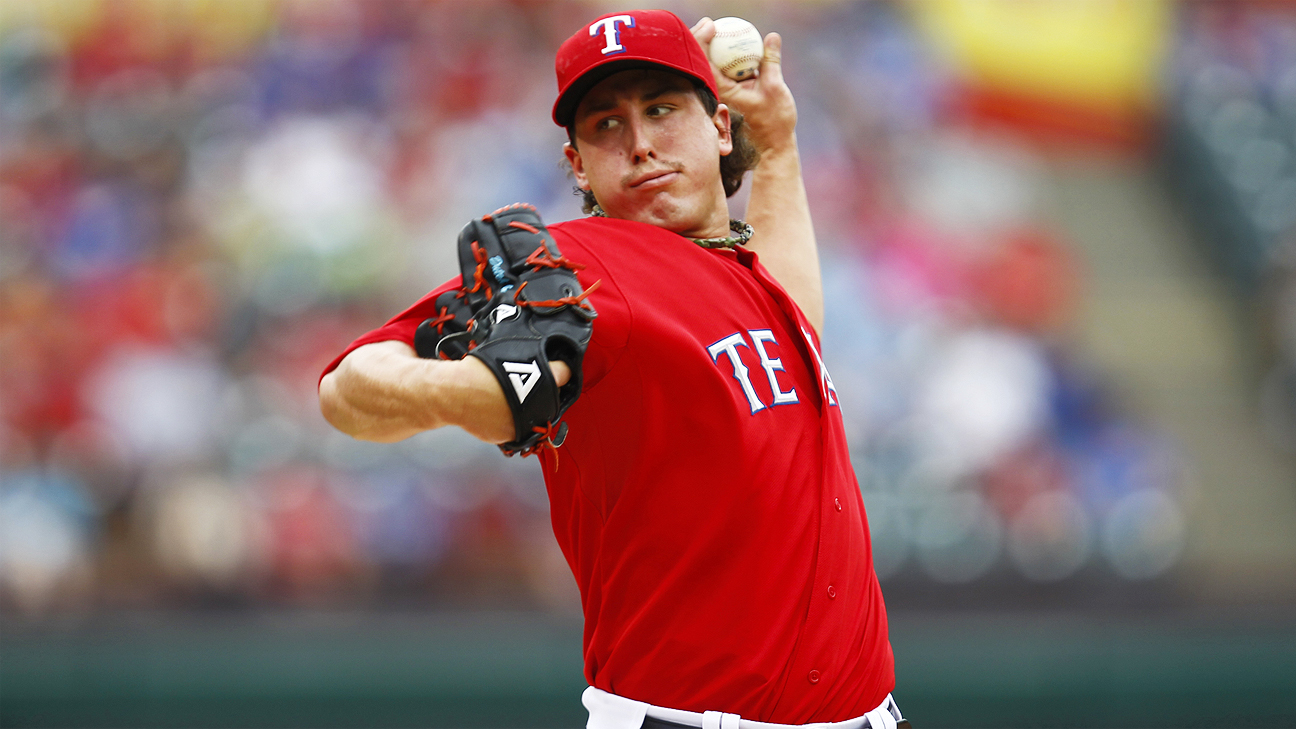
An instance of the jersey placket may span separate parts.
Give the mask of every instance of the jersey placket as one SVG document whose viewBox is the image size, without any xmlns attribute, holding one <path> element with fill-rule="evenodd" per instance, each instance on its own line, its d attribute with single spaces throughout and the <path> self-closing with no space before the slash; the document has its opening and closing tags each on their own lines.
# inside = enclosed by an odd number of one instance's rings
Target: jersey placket
<svg viewBox="0 0 1296 729">
<path fill-rule="evenodd" d="M 811 327 L 799 308 L 763 268 L 756 266 L 756 254 L 737 248 L 738 260 L 746 265 L 802 334 L 801 353 L 816 381 L 819 398 L 822 447 L 820 453 L 820 476 L 815 495 L 818 505 L 817 544 L 810 599 L 805 623 L 792 660 L 789 681 L 801 683 L 801 691 L 787 683 L 786 688 L 803 697 L 804 706 L 785 706 L 780 703 L 779 708 L 799 713 L 812 712 L 822 706 L 829 697 L 829 692 L 815 689 L 832 687 L 848 649 L 836 631 L 829 629 L 811 629 L 825 622 L 840 622 L 839 610 L 848 589 L 857 589 L 856 581 L 840 574 L 841 566 L 835 556 L 843 553 L 853 510 L 845 508 L 850 501 L 850 494 L 838 493 L 848 480 L 835 473 L 839 459 L 846 458 L 847 454 L 837 452 L 845 440 L 836 395 L 811 332 Z"/>
</svg>

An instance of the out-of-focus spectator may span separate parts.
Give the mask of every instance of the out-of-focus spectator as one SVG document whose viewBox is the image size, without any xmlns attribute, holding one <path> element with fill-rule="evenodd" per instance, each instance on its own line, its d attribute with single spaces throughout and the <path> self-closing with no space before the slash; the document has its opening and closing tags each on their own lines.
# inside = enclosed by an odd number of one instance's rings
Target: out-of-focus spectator
<svg viewBox="0 0 1296 729">
<path fill-rule="evenodd" d="M 26 614 L 39 614 L 59 603 L 74 605 L 84 604 L 93 586 L 92 551 L 94 524 L 93 507 L 80 484 L 72 477 L 54 472 L 30 471 L 8 474 L 0 484 L 0 581 L 13 605 Z"/>
<path fill-rule="evenodd" d="M 551 221 L 581 214 L 560 158 L 564 134 L 550 123 L 552 49 L 589 15 L 583 4 L 331 2 L 131 3 L 6 3 L 0 7 L 0 581 L 5 609 L 35 616 L 86 605 L 355 604 L 401 596 L 417 604 L 475 602 L 570 610 L 579 598 L 550 534 L 543 481 L 534 462 L 510 460 L 461 432 L 424 433 L 398 445 L 361 444 L 332 431 L 318 415 L 314 378 L 344 344 L 458 271 L 452 244 L 464 220 L 518 199 L 536 203 Z M 1087 290 L 1067 240 L 1039 219 L 1042 157 L 1017 134 L 991 131 L 967 107 L 969 81 L 952 72 L 906 7 L 883 2 L 752 9 L 757 24 L 785 35 L 787 77 L 799 96 L 801 149 L 823 255 L 827 312 L 824 355 L 835 377 L 871 524 L 876 568 L 884 580 L 933 587 L 1009 579 L 1026 590 L 1035 582 L 1154 579 L 1175 570 L 1188 528 L 1179 498 L 1183 458 L 1164 438 L 1112 404 L 1100 373 L 1077 364 L 1067 326 Z M 1205 62 L 1187 83 L 1186 108 L 1266 226 L 1282 224 L 1290 159 L 1275 152 L 1277 119 L 1296 120 L 1296 75 L 1272 73 L 1275 108 L 1262 108 L 1251 81 Z M 1275 351 L 1283 352 L 1267 390 L 1270 403 L 1296 403 L 1296 307 L 1290 275 L 1274 288 Z M 1194 63 L 1214 48 L 1209 10 L 1187 29 Z M 1296 433 L 1296 417 L 1282 404 L 1270 419 L 1274 433 Z"/>
</svg>

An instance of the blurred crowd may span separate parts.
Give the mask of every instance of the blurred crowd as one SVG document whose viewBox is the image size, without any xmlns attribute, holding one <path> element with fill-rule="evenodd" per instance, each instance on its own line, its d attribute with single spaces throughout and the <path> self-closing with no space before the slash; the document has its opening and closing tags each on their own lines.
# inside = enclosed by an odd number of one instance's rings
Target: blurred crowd
<svg viewBox="0 0 1296 729">
<path fill-rule="evenodd" d="M 1229 276 L 1238 294 L 1259 314 L 1263 387 L 1261 405 L 1267 432 L 1276 444 L 1296 452 L 1296 16 L 1289 7 L 1234 7 L 1209 3 L 1193 6 L 1183 14 L 1181 40 L 1172 78 L 1173 106 L 1167 158 L 1171 179 L 1205 234 L 1203 241 L 1218 267 Z"/>
<path fill-rule="evenodd" d="M 533 201 L 551 222 L 581 215 L 559 152 L 565 134 L 550 123 L 553 49 L 602 5 L 516 2 L 77 2 L 6 4 L 0 20 L 0 607 L 26 616 L 116 608 L 308 605 L 500 605 L 569 610 L 577 603 L 574 585 L 550 532 L 543 481 L 534 460 L 511 459 L 455 430 L 436 431 L 391 446 L 357 442 L 330 429 L 317 412 L 316 381 L 324 365 L 349 342 L 456 272 L 453 241 L 464 220 L 513 201 Z M 1173 575 L 1188 531 L 1182 489 L 1189 462 L 1173 442 L 1127 410 L 1073 342 L 1070 324 L 1087 290 L 1077 255 L 1038 215 L 1044 172 L 1034 146 L 974 129 L 947 110 L 952 81 L 900 4 L 813 3 L 753 9 L 750 19 L 785 36 L 787 78 L 798 98 L 802 155 L 823 257 L 827 302 L 824 353 L 840 394 L 883 585 L 1005 583 L 1004 605 L 1042 584 L 1146 581 Z M 1284 319 L 1286 376 L 1296 378 L 1296 330 Z M 678 5 L 687 22 L 711 9 Z"/>
</svg>

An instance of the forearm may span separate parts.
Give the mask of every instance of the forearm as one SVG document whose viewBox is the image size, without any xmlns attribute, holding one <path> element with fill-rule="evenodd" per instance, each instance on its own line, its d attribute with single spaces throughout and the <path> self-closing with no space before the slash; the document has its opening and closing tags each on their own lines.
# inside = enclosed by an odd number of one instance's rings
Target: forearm
<svg viewBox="0 0 1296 729">
<path fill-rule="evenodd" d="M 403 342 L 390 341 L 366 345 L 353 351 L 320 384 L 321 413 L 334 427 L 358 439 L 382 442 L 402 440 L 420 432 L 448 425 L 457 425 L 481 439 L 494 443 L 506 442 L 514 437 L 512 416 L 498 382 L 485 365 L 471 357 L 458 361 L 421 359 Z"/>
<path fill-rule="evenodd" d="M 782 76 L 782 40 L 778 33 L 769 33 L 764 40 L 764 55 L 757 76 L 739 82 L 727 77 L 711 64 L 722 102 L 744 115 L 750 141 L 760 154 L 760 160 L 754 171 L 746 217 L 756 233 L 746 247 L 759 255 L 763 264 L 802 310 L 812 326 L 821 331 L 823 316 L 823 297 L 817 250 L 795 135 L 797 116 L 795 101 Z M 704 17 L 692 29 L 704 51 L 708 50 L 716 32 L 713 20 Z"/>
<path fill-rule="evenodd" d="M 747 209 L 747 220 L 756 232 L 746 248 L 756 252 L 764 265 L 798 305 L 815 329 L 822 331 L 823 313 L 823 294 L 816 242 L 795 136 L 763 150 L 761 159 L 752 176 L 750 198 Z"/>
</svg>

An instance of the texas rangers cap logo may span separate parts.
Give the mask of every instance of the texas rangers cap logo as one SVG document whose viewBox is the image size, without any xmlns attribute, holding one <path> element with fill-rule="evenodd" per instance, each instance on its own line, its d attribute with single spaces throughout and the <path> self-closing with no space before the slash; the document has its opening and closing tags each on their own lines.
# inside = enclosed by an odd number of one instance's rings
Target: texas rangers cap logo
<svg viewBox="0 0 1296 729">
<path fill-rule="evenodd" d="M 620 42 L 620 35 L 619 24 L 628 27 L 635 27 L 635 21 L 633 16 L 628 14 L 606 17 L 596 21 L 589 26 L 589 36 L 594 37 L 602 32 L 607 43 L 600 53 L 604 55 L 623 53 L 627 50 Z"/>
<path fill-rule="evenodd" d="M 655 68 L 679 73 L 706 87 L 718 97 L 710 62 L 690 30 L 678 16 L 663 10 L 636 10 L 605 15 L 583 26 L 564 42 L 555 56 L 555 69 L 558 85 L 558 96 L 553 107 L 553 120 L 562 127 L 570 124 L 581 98 L 595 84 L 620 70 Z"/>
</svg>

